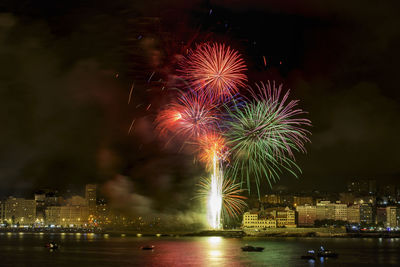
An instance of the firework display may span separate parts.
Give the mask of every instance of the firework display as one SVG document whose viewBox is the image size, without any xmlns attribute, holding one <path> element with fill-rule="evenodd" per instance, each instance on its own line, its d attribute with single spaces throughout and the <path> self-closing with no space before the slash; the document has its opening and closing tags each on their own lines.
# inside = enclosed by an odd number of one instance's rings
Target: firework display
<svg viewBox="0 0 400 267">
<path fill-rule="evenodd" d="M 239 91 L 239 87 L 244 87 L 247 80 L 246 74 L 242 73 L 246 70 L 246 66 L 238 52 L 223 44 L 210 43 L 206 43 L 197 46 L 196 49 L 190 52 L 188 58 L 182 64 L 181 72 L 184 79 L 186 79 L 195 90 L 200 90 L 206 92 L 210 97 L 218 99 L 225 99 L 231 97 Z"/>
<path fill-rule="evenodd" d="M 294 100 L 287 102 L 289 94 L 288 90 L 281 98 L 282 88 L 281 84 L 277 89 L 274 83 L 265 83 L 256 84 L 257 90 L 247 89 L 253 97 L 240 107 L 234 107 L 228 110 L 229 118 L 225 123 L 228 129 L 224 134 L 231 149 L 232 167 L 230 169 L 233 176 L 239 178 L 247 184 L 247 188 L 250 190 L 251 179 L 253 177 L 258 193 L 262 178 L 265 178 L 272 188 L 272 183 L 279 179 L 279 174 L 283 169 L 288 171 L 296 176 L 293 168 L 301 170 L 294 161 L 294 151 L 305 152 L 304 144 L 309 141 L 307 135 L 309 132 L 302 127 L 311 125 L 310 121 L 301 117 L 305 112 L 300 109 L 296 109 L 298 101 Z"/>
<path fill-rule="evenodd" d="M 198 46 L 190 52 L 181 65 L 182 78 L 188 82 L 192 89 L 181 92 L 174 101 L 161 110 L 156 120 L 157 127 L 161 134 L 169 134 L 173 138 L 178 137 L 197 145 L 197 158 L 204 163 L 211 175 L 199 182 L 199 197 L 206 201 L 208 221 L 211 228 L 219 230 L 222 226 L 221 219 L 237 218 L 246 206 L 245 198 L 242 194 L 245 189 L 250 193 L 250 187 L 254 184 L 260 197 L 261 182 L 266 181 L 270 186 L 279 179 L 279 175 L 285 170 L 295 175 L 301 171 L 295 161 L 294 152 L 306 153 L 305 144 L 310 141 L 307 136 L 310 132 L 304 128 L 311 125 L 310 121 L 302 117 L 306 112 L 297 108 L 298 100 L 289 100 L 289 91 L 282 93 L 282 85 L 276 87 L 274 83 L 257 83 L 255 90 L 246 85 L 247 78 L 244 72 L 247 68 L 238 52 L 223 44 L 205 43 Z M 240 94 L 240 88 L 244 89 L 244 94 Z"/>
</svg>

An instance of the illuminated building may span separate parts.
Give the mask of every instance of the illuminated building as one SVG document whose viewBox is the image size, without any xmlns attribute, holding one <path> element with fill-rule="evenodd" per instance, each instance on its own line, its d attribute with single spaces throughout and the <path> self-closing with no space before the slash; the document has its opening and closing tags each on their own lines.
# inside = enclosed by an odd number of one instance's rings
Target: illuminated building
<svg viewBox="0 0 400 267">
<path fill-rule="evenodd" d="M 339 202 L 338 202 L 334 204 L 334 209 L 335 213 L 334 218 L 336 220 L 347 221 L 347 213 L 348 211 L 347 204 L 342 204 Z"/>
<path fill-rule="evenodd" d="M 36 217 L 36 204 L 35 200 L 30 200 L 19 198 L 10 197 L 5 201 L 4 208 L 4 217 L 7 222 L 11 224 L 28 225 L 34 224 Z"/>
<path fill-rule="evenodd" d="M 295 206 L 308 205 L 312 205 L 314 204 L 313 199 L 312 197 L 306 196 L 294 196 L 293 199 L 293 205 Z"/>
<path fill-rule="evenodd" d="M 335 208 L 334 204 L 329 201 L 321 201 L 317 203 L 316 208 L 316 219 L 319 220 L 323 220 L 327 219 L 334 220 L 335 218 Z"/>
<path fill-rule="evenodd" d="M 360 205 L 351 205 L 347 207 L 347 221 L 350 223 L 360 223 Z"/>
<path fill-rule="evenodd" d="M 365 204 L 360 204 L 360 222 L 362 223 L 369 224 L 373 223 L 373 209 L 372 205 L 371 205 L 367 203 L 363 203 Z"/>
<path fill-rule="evenodd" d="M 59 225 L 65 227 L 79 227 L 87 225 L 89 216 L 88 211 L 88 206 L 51 206 L 46 209 L 46 225 Z"/>
<path fill-rule="evenodd" d="M 58 225 L 60 224 L 60 220 L 61 212 L 60 213 L 61 207 L 59 206 L 49 206 L 51 207 L 47 207 L 45 211 L 45 219 L 46 217 L 45 224 L 48 225 Z"/>
<path fill-rule="evenodd" d="M 99 224 L 101 225 L 110 224 L 111 222 L 111 216 L 110 212 L 109 207 L 105 201 L 103 200 L 99 200 L 97 204 L 96 218 Z"/>
<path fill-rule="evenodd" d="M 301 226 L 313 226 L 316 219 L 316 206 L 308 205 L 301 205 L 303 206 L 298 206 L 297 205 L 296 210 L 298 214 L 298 225 Z"/>
<path fill-rule="evenodd" d="M 332 203 L 329 201 L 319 201 L 321 202 L 317 203 L 316 210 L 316 214 L 317 220 L 336 220 L 347 221 L 347 205 L 343 204 L 338 201 L 336 203 Z"/>
<path fill-rule="evenodd" d="M 86 199 L 89 212 L 89 216 L 90 215 L 94 216 L 96 212 L 96 208 L 97 192 L 97 185 L 95 184 L 87 184 L 85 190 L 85 199 Z"/>
<path fill-rule="evenodd" d="M 386 207 L 386 227 L 390 227 L 393 228 L 398 226 L 399 225 L 397 219 L 397 207 L 393 206 L 390 206 Z"/>
<path fill-rule="evenodd" d="M 270 228 L 276 228 L 276 220 L 272 217 L 259 217 L 259 213 L 257 212 L 245 212 L 243 216 L 243 228 L 253 228 L 257 229 Z"/>
<path fill-rule="evenodd" d="M 276 223 L 277 227 L 296 227 L 295 218 L 295 211 L 291 209 L 288 207 L 282 208 L 284 207 L 279 207 L 275 208 L 270 208 L 263 211 L 267 214 L 271 215 L 276 219 Z"/>
</svg>

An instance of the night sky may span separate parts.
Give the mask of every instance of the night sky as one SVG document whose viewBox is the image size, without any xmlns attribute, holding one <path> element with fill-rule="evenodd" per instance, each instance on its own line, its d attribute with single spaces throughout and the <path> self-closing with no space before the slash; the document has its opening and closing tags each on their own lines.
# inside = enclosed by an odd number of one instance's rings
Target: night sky
<svg viewBox="0 0 400 267">
<path fill-rule="evenodd" d="M 308 154 L 295 156 L 303 171 L 298 180 L 285 173 L 277 185 L 287 185 L 291 190 L 322 189 L 342 190 L 348 179 L 364 178 L 397 184 L 400 177 L 400 144 L 399 140 L 400 92 L 398 85 L 400 54 L 400 26 L 399 5 L 397 1 L 304 1 L 294 4 L 289 1 L 147 1 L 61 1 L 27 0 L 21 1 L 3 0 L 0 4 L 0 148 L 0 195 L 28 195 L 38 188 L 57 188 L 61 190 L 82 190 L 84 184 L 89 182 L 103 184 L 104 194 L 122 201 L 125 192 L 129 199 L 145 205 L 148 198 L 157 207 L 168 201 L 172 203 L 186 203 L 193 195 L 194 185 L 200 176 L 204 174 L 202 166 L 194 162 L 190 151 L 181 150 L 178 143 L 166 146 L 154 130 L 153 122 L 159 108 L 167 102 L 168 89 L 175 73 L 177 58 L 197 43 L 213 40 L 226 43 L 238 50 L 247 61 L 249 82 L 272 80 L 284 83 L 284 87 L 291 90 L 292 97 L 297 98 L 313 123 L 311 141 L 307 146 Z M 132 101 L 128 106 L 128 96 L 133 82 L 134 86 Z M 135 118 L 133 129 L 128 135 L 128 129 Z M 264 67 L 263 55 L 268 63 Z"/>
</svg>

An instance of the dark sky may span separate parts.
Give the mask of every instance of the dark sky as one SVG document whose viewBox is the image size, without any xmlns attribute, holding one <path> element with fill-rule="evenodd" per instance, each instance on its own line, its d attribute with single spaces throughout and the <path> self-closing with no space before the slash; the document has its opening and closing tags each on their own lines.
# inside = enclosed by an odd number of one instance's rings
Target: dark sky
<svg viewBox="0 0 400 267">
<path fill-rule="evenodd" d="M 167 90 L 160 90 L 174 73 L 177 56 L 196 43 L 211 40 L 224 42 L 239 50 L 244 57 L 249 68 L 248 75 L 251 83 L 270 79 L 285 83 L 285 88 L 291 88 L 292 97 L 299 98 L 301 107 L 309 112 L 309 118 L 313 121 L 311 144 L 307 144 L 308 154 L 296 156 L 303 173 L 299 179 L 284 175 L 278 185 L 288 185 L 292 189 L 342 189 L 346 180 L 356 178 L 370 178 L 387 183 L 397 183 L 400 176 L 399 136 L 400 94 L 398 87 L 398 66 L 400 58 L 400 21 L 397 1 L 303 1 L 252 1 L 59 1 L 29 0 L 21 1 L 3 0 L 0 4 L 0 184 L 0 195 L 27 194 L 40 187 L 78 190 L 87 182 L 108 183 L 118 181 L 117 175 L 126 176 L 137 192 L 155 199 L 162 206 L 166 200 L 178 203 L 191 197 L 196 180 L 202 175 L 202 167 L 194 163 L 192 155 L 172 145 L 166 148 L 163 141 L 157 138 L 152 122 L 157 111 L 166 100 Z M 133 101 L 127 104 L 130 87 L 134 81 Z M 128 136 L 128 130 L 133 118 L 136 123 Z M 267 60 L 267 68 L 263 62 L 263 55 Z"/>
</svg>

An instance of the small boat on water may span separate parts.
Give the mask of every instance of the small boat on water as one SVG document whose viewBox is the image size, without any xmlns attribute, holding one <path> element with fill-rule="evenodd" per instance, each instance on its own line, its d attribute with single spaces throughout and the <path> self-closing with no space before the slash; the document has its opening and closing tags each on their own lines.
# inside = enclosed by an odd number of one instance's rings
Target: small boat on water
<svg viewBox="0 0 400 267">
<path fill-rule="evenodd" d="M 144 245 L 146 246 L 142 246 L 141 249 L 144 250 L 153 250 L 155 246 L 153 245 Z"/>
<path fill-rule="evenodd" d="M 57 243 L 53 242 L 50 242 L 46 244 L 45 247 L 52 250 L 58 249 L 59 245 Z"/>
<path fill-rule="evenodd" d="M 338 257 L 338 254 L 330 250 L 325 249 L 322 245 L 318 251 L 317 256 L 320 257 L 329 257 L 334 258 Z"/>
<path fill-rule="evenodd" d="M 306 254 L 307 255 L 302 255 L 301 258 L 302 259 L 315 260 L 316 258 L 316 254 L 314 250 L 308 250 Z"/>
<path fill-rule="evenodd" d="M 265 249 L 262 247 L 256 247 L 248 245 L 247 245 L 243 247 L 241 247 L 242 251 L 251 252 L 261 252 Z"/>
</svg>

